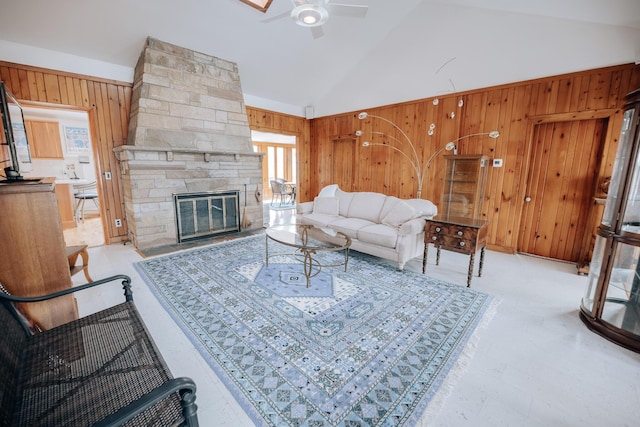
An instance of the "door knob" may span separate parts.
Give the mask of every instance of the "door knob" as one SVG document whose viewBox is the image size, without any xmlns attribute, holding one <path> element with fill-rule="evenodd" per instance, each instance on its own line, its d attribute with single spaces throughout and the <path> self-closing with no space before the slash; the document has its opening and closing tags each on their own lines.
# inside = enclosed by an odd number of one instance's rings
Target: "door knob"
<svg viewBox="0 0 640 427">
<path fill-rule="evenodd" d="M 525 202 L 527 202 L 527 203 L 531 201 L 531 197 L 527 197 L 529 196 L 525 197 Z"/>
</svg>

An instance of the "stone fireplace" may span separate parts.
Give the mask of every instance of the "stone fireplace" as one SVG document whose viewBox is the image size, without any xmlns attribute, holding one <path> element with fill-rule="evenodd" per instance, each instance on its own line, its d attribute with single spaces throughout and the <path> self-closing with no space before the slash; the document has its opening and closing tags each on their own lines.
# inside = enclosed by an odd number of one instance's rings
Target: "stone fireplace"
<svg viewBox="0 0 640 427">
<path fill-rule="evenodd" d="M 237 191 L 239 203 L 238 209 L 244 216 L 244 230 L 263 227 L 263 212 L 260 199 L 262 178 L 262 155 L 253 150 L 237 64 L 166 43 L 152 38 L 148 38 L 135 70 L 127 144 L 116 148 L 115 152 L 120 164 L 127 225 L 130 239 L 137 248 L 144 249 L 176 243 L 178 239 L 177 222 L 174 195 Z"/>
</svg>

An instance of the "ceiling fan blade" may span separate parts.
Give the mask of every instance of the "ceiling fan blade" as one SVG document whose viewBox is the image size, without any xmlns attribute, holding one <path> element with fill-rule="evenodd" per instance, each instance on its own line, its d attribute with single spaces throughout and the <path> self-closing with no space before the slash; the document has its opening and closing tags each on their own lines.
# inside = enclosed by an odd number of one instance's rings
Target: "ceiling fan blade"
<svg viewBox="0 0 640 427">
<path fill-rule="evenodd" d="M 324 32 L 323 31 L 322 26 L 318 26 L 314 27 L 310 27 L 311 32 L 314 40 L 324 36 Z"/>
<path fill-rule="evenodd" d="M 326 7 L 329 12 L 334 14 L 338 16 L 343 16 L 359 18 L 364 18 L 368 10 L 368 6 L 364 5 L 351 5 L 345 4 L 327 3 L 325 7 Z"/>
<path fill-rule="evenodd" d="M 264 23 L 268 23 L 287 17 L 289 17 L 291 13 L 291 11 L 290 10 L 280 14 L 264 19 L 259 22 Z"/>
</svg>

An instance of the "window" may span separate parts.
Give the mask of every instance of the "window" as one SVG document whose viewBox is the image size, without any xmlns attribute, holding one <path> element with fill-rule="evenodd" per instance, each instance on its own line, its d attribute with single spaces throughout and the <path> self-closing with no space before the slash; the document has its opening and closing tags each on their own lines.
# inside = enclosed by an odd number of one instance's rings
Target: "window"
<svg viewBox="0 0 640 427">
<path fill-rule="evenodd" d="M 240 1 L 261 11 L 266 13 L 266 12 L 270 5 L 272 1 L 273 0 L 240 0 Z"/>
</svg>

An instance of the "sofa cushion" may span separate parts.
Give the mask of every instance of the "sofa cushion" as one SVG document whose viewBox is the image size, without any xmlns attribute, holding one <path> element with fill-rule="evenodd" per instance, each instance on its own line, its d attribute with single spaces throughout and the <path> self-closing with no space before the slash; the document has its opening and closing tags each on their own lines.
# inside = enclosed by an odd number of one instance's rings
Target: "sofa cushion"
<svg viewBox="0 0 640 427">
<path fill-rule="evenodd" d="M 357 239 L 357 234 L 358 230 L 364 227 L 375 224 L 375 223 L 364 219 L 358 218 L 344 218 L 338 217 L 336 220 L 334 216 L 334 220 L 329 223 L 328 226 L 336 231 L 341 232 L 347 235 L 353 239 Z"/>
<path fill-rule="evenodd" d="M 411 206 L 417 212 L 417 216 L 421 216 L 432 217 L 437 214 L 437 207 L 431 201 L 423 199 L 408 199 L 404 201 Z"/>
<path fill-rule="evenodd" d="M 350 205 L 351 201 L 353 197 L 354 193 L 346 192 L 338 188 L 335 192 L 335 196 L 339 201 L 339 215 L 345 217 L 349 216 L 347 215 Z"/>
<path fill-rule="evenodd" d="M 317 226 L 324 227 L 328 226 L 331 222 L 336 220 L 337 216 L 333 215 L 320 214 L 314 213 L 309 213 L 301 216 L 299 221 L 303 224 L 308 224 Z"/>
<path fill-rule="evenodd" d="M 352 198 L 348 212 L 347 217 L 365 219 L 375 223 L 380 223 L 380 213 L 387 197 L 387 196 L 379 193 L 371 192 L 355 192 Z"/>
<path fill-rule="evenodd" d="M 339 188 L 337 184 L 332 184 L 326 186 L 322 188 L 318 194 L 318 197 L 334 197 L 337 190 Z"/>
<path fill-rule="evenodd" d="M 380 212 L 380 219 L 382 219 L 402 200 L 394 196 L 387 196 L 387 197 Z"/>
<path fill-rule="evenodd" d="M 416 210 L 410 205 L 404 201 L 401 201 L 395 205 L 395 206 L 381 221 L 381 223 L 392 227 L 398 228 L 404 224 L 405 222 L 409 221 L 417 216 Z"/>
<path fill-rule="evenodd" d="M 373 224 L 360 228 L 357 232 L 357 239 L 364 243 L 368 243 L 391 248 L 395 248 L 396 246 L 398 234 L 396 229 L 386 225 L 380 224 Z"/>
<path fill-rule="evenodd" d="M 330 215 L 337 216 L 339 212 L 339 200 L 335 197 L 316 197 L 314 200 L 313 213 Z"/>
<path fill-rule="evenodd" d="M 425 229 L 425 218 L 415 218 L 401 225 L 397 230 L 398 236 L 402 236 L 415 235 L 422 233 Z"/>
</svg>

